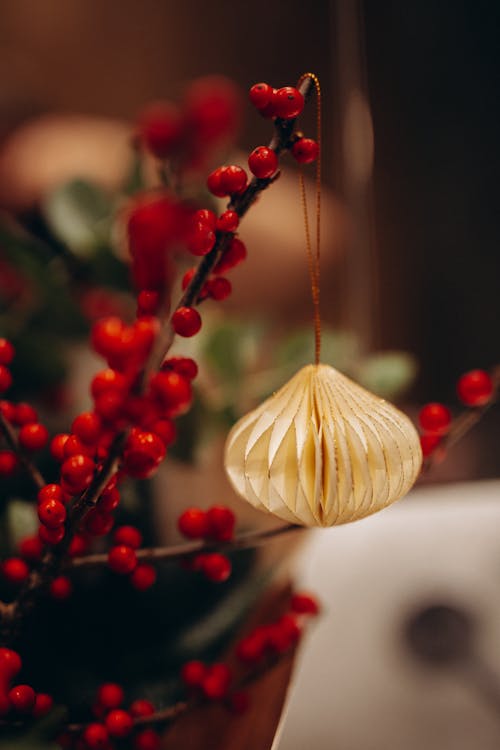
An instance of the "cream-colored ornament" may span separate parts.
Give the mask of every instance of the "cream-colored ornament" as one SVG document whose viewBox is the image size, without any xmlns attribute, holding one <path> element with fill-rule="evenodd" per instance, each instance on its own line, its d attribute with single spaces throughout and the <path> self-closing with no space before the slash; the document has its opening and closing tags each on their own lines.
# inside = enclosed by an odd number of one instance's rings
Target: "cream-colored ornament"
<svg viewBox="0 0 500 750">
<path fill-rule="evenodd" d="M 422 460 L 419 438 L 409 418 L 393 406 L 369 392 L 330 366 L 320 364 L 306 366 L 278 391 L 253 411 L 238 421 L 229 434 L 225 450 L 225 469 L 236 491 L 256 508 L 267 511 L 286 521 L 307 526 L 330 526 L 360 519 L 386 507 L 407 493 L 418 476 Z"/>
</svg>

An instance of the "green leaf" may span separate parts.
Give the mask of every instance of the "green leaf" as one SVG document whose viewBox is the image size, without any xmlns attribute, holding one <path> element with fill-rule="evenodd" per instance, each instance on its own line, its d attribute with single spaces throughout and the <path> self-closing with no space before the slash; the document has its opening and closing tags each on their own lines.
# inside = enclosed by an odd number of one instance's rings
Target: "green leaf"
<svg viewBox="0 0 500 750">
<path fill-rule="evenodd" d="M 313 362 L 315 357 L 315 348 L 314 335 L 311 327 L 295 331 L 282 342 L 278 347 L 276 355 L 276 364 L 283 368 L 284 377 L 283 382 L 291 376 L 302 367 Z M 357 355 L 358 343 L 355 335 L 345 331 L 335 331 L 325 328 L 322 332 L 321 349 L 321 362 L 332 365 L 343 371 L 351 369 Z"/>
<path fill-rule="evenodd" d="M 7 514 L 7 521 L 9 529 L 9 538 L 14 545 L 22 538 L 29 535 L 36 534 L 39 525 L 34 504 L 21 499 L 13 499 L 9 504 Z"/>
<path fill-rule="evenodd" d="M 59 731 L 63 721 L 67 718 L 66 711 L 63 707 L 55 707 L 48 715 L 27 729 L 25 728 L 11 731 L 8 735 L 3 733 L 0 742 L 0 750 L 60 750 L 60 746 L 52 741 L 49 737 L 53 737 Z"/>
<path fill-rule="evenodd" d="M 43 211 L 48 224 L 55 236 L 59 239 L 78 256 L 86 257 L 91 256 L 99 245 L 106 243 L 109 233 L 109 221 L 112 214 L 112 202 L 106 193 L 98 186 L 80 179 L 77 179 L 58 187 L 47 196 L 44 202 Z"/>
<path fill-rule="evenodd" d="M 216 375 L 227 381 L 237 383 L 256 360 L 260 341 L 262 337 L 262 326 L 255 324 L 242 323 L 235 321 L 227 321 L 215 329 L 208 338 L 204 348 L 203 354 L 207 362 L 214 370 Z"/>
<path fill-rule="evenodd" d="M 417 363 L 414 357 L 406 352 L 398 351 L 388 351 L 374 354 L 365 359 L 358 367 L 356 371 L 356 377 L 361 384 L 381 397 L 394 399 L 410 386 L 416 376 L 418 369 Z"/>
</svg>

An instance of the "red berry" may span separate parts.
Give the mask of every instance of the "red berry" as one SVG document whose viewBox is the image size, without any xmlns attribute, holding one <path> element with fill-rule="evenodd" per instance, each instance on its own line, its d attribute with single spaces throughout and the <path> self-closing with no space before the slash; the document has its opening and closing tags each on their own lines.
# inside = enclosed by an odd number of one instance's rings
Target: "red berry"
<svg viewBox="0 0 500 750">
<path fill-rule="evenodd" d="M 37 412 L 29 403 L 22 402 L 17 404 L 15 412 L 15 419 L 13 420 L 17 425 L 21 426 L 30 423 L 34 423 L 38 421 L 38 416 Z"/>
<path fill-rule="evenodd" d="M 128 736 L 132 730 L 133 726 L 133 720 L 129 713 L 121 709 L 114 709 L 107 716 L 105 722 L 106 727 L 110 735 L 117 738 L 122 738 Z"/>
<path fill-rule="evenodd" d="M 276 101 L 277 89 L 272 88 L 270 94 L 269 99 L 266 105 L 258 108 L 259 113 L 266 118 L 273 118 L 277 116 L 276 105 Z"/>
<path fill-rule="evenodd" d="M 278 653 L 283 653 L 296 644 L 301 634 L 300 628 L 295 618 L 289 614 L 284 614 L 275 624 L 268 626 L 268 631 L 267 644 L 272 650 Z"/>
<path fill-rule="evenodd" d="M 208 226 L 198 221 L 191 230 L 187 238 L 187 246 L 189 251 L 196 256 L 203 256 L 209 253 L 215 245 L 215 234 Z"/>
<path fill-rule="evenodd" d="M 200 688 L 207 673 L 207 668 L 200 660 L 192 660 L 187 662 L 182 666 L 181 673 L 181 678 L 185 685 L 190 688 Z"/>
<path fill-rule="evenodd" d="M 472 407 L 482 406 L 489 402 L 493 396 L 494 388 L 493 382 L 489 374 L 485 370 L 476 369 L 462 375 L 457 384 L 457 390 L 460 400 L 466 405 Z"/>
<path fill-rule="evenodd" d="M 141 547 L 143 539 L 141 532 L 135 527 L 130 525 L 122 526 L 116 529 L 113 536 L 114 542 L 117 545 L 125 545 L 130 547 L 133 549 L 137 549 Z"/>
<path fill-rule="evenodd" d="M 225 189 L 222 185 L 222 175 L 225 167 L 218 167 L 208 176 L 207 181 L 207 185 L 208 189 L 211 193 L 217 197 L 224 197 L 228 194 Z"/>
<path fill-rule="evenodd" d="M 64 451 L 64 447 L 66 443 L 69 438 L 68 434 L 63 433 L 55 435 L 50 444 L 50 450 L 51 454 L 56 461 L 62 463 L 66 457 Z"/>
<path fill-rule="evenodd" d="M 70 435 L 64 444 L 63 454 L 65 458 L 77 455 L 85 455 L 91 457 L 95 454 L 95 449 L 84 443 L 75 435 Z"/>
<path fill-rule="evenodd" d="M 22 684 L 11 688 L 8 695 L 10 701 L 13 709 L 19 713 L 26 714 L 31 713 L 34 707 L 36 696 L 35 692 L 31 686 Z"/>
<path fill-rule="evenodd" d="M 146 728 L 137 733 L 134 739 L 134 750 L 160 750 L 161 746 L 161 737 L 156 731 L 150 728 Z"/>
<path fill-rule="evenodd" d="M 267 641 L 263 636 L 263 632 L 252 633 L 243 639 L 238 643 L 236 650 L 236 654 L 241 661 L 247 664 L 251 664 L 258 663 L 263 658 L 265 651 Z"/>
<path fill-rule="evenodd" d="M 191 307 L 179 307 L 172 316 L 172 325 L 175 333 L 184 337 L 190 337 L 196 334 L 200 330 L 202 323 L 200 315 L 197 310 Z"/>
<path fill-rule="evenodd" d="M 137 557 L 134 549 L 125 545 L 118 545 L 111 548 L 108 554 L 108 563 L 110 568 L 116 573 L 123 575 L 128 575 L 137 567 Z"/>
<path fill-rule="evenodd" d="M 55 529 L 64 524 L 67 515 L 65 506 L 60 501 L 53 499 L 47 499 L 40 503 L 38 507 L 38 517 L 43 525 L 50 529 Z"/>
<path fill-rule="evenodd" d="M 72 539 L 69 546 L 68 553 L 71 558 L 80 556 L 84 554 L 88 549 L 89 543 L 87 538 L 80 534 L 75 534 Z"/>
<path fill-rule="evenodd" d="M 113 391 L 124 392 L 127 386 L 125 376 L 118 371 L 111 369 L 106 369 L 96 374 L 91 382 L 91 393 L 94 399 L 100 395 L 111 390 Z"/>
<path fill-rule="evenodd" d="M 89 750 L 108 750 L 109 734 L 107 729 L 103 724 L 97 723 L 90 723 L 83 732 L 83 739 L 85 744 Z"/>
<path fill-rule="evenodd" d="M 248 159 L 249 168 L 256 177 L 260 179 L 266 179 L 271 177 L 276 171 L 278 167 L 278 158 L 275 152 L 271 149 L 265 146 L 260 146 L 253 150 Z"/>
<path fill-rule="evenodd" d="M 198 367 L 195 361 L 191 358 L 176 356 L 178 357 L 171 357 L 162 362 L 161 371 L 172 370 L 190 380 L 192 380 L 198 375 Z"/>
<path fill-rule="evenodd" d="M 54 702 L 52 696 L 45 693 L 37 693 L 35 699 L 35 704 L 33 708 L 32 715 L 35 718 L 40 718 L 48 714 L 51 710 L 53 706 Z"/>
<path fill-rule="evenodd" d="M 247 253 L 245 245 L 242 241 L 235 237 L 232 240 L 227 250 L 214 268 L 214 273 L 224 273 L 242 262 L 246 257 Z"/>
<path fill-rule="evenodd" d="M 21 556 L 27 560 L 34 562 L 40 560 L 43 550 L 43 544 L 38 536 L 29 536 L 20 541 L 19 546 L 19 552 Z"/>
<path fill-rule="evenodd" d="M 160 438 L 167 448 L 175 442 L 177 435 L 175 424 L 171 419 L 160 419 L 148 425 L 149 429 Z"/>
<path fill-rule="evenodd" d="M 155 315 L 158 311 L 160 300 L 160 296 L 157 291 L 143 290 L 139 294 L 137 300 L 137 315 Z"/>
<path fill-rule="evenodd" d="M 85 529 L 87 533 L 93 536 L 104 536 L 110 532 L 114 524 L 114 517 L 109 513 L 103 512 L 98 508 L 94 508 L 90 510 L 85 519 Z"/>
<path fill-rule="evenodd" d="M 11 649 L 0 647 L 0 680 L 5 680 L 10 682 L 13 678 L 22 668 L 22 662 L 18 653 Z"/>
<path fill-rule="evenodd" d="M 209 530 L 206 512 L 198 508 L 193 507 L 185 510 L 178 518 L 178 527 L 180 532 L 186 537 L 192 539 L 199 539 L 203 538 L 207 535 Z"/>
<path fill-rule="evenodd" d="M 239 217 L 235 210 L 225 210 L 217 220 L 216 225 L 216 230 L 223 232 L 235 232 L 239 225 Z"/>
<path fill-rule="evenodd" d="M 292 145 L 291 152 L 293 156 L 299 164 L 307 164 L 315 161 L 319 155 L 319 144 L 314 140 L 310 138 L 300 138 Z"/>
<path fill-rule="evenodd" d="M 188 270 L 184 275 L 182 279 L 181 285 L 183 290 L 184 290 L 188 287 L 192 280 L 195 275 L 197 269 L 193 267 Z"/>
<path fill-rule="evenodd" d="M 166 409 L 169 416 L 175 416 L 186 411 L 191 404 L 192 396 L 192 390 L 190 382 L 186 377 L 175 371 L 169 370 L 157 373 L 151 377 L 150 385 L 152 394 L 159 400 L 163 408 Z"/>
<path fill-rule="evenodd" d="M 212 700 L 219 700 L 225 697 L 228 692 L 231 680 L 231 672 L 228 666 L 222 663 L 217 663 L 208 668 L 202 683 L 202 688 L 206 697 Z"/>
<path fill-rule="evenodd" d="M 65 526 L 60 526 L 54 529 L 50 529 L 43 525 L 41 525 L 39 529 L 39 536 L 41 540 L 44 544 L 51 545 L 56 545 L 61 542 L 65 535 Z"/>
<path fill-rule="evenodd" d="M 133 572 L 130 579 L 133 587 L 139 591 L 144 591 L 153 586 L 157 578 L 157 573 L 154 566 L 146 563 L 140 563 Z"/>
<path fill-rule="evenodd" d="M 84 443 L 90 445 L 94 444 L 99 438 L 102 428 L 102 424 L 98 415 L 93 412 L 83 412 L 74 419 L 70 430 Z"/>
<path fill-rule="evenodd" d="M 15 557 L 4 560 L 2 567 L 2 574 L 7 581 L 16 585 L 23 583 L 29 577 L 30 570 L 27 564 L 23 559 Z"/>
<path fill-rule="evenodd" d="M 217 218 L 214 212 L 208 209 L 199 209 L 194 213 L 193 218 L 194 222 L 198 222 L 207 227 L 211 230 L 215 230 L 216 226 Z"/>
<path fill-rule="evenodd" d="M 296 118 L 302 111 L 304 106 L 304 96 L 295 88 L 287 86 L 277 90 L 274 100 L 274 105 L 277 116 L 286 119 Z"/>
<path fill-rule="evenodd" d="M 239 92 L 231 81 L 221 76 L 206 76 L 192 82 L 185 93 L 184 106 L 187 128 L 194 144 L 204 147 L 221 141 L 226 138 L 234 137 L 238 128 L 240 116 L 240 109 Z"/>
<path fill-rule="evenodd" d="M 107 513 L 111 513 L 119 505 L 120 499 L 120 492 L 116 487 L 112 487 L 112 488 L 105 490 L 102 494 L 99 499 L 98 507 L 101 512 Z"/>
<path fill-rule="evenodd" d="M 8 390 L 11 386 L 13 381 L 12 376 L 9 369 L 5 366 L 0 364 L 0 393 Z"/>
<path fill-rule="evenodd" d="M 140 717 L 149 716 L 155 713 L 155 708 L 153 704 L 149 700 L 143 699 L 137 699 L 129 706 L 129 711 L 132 716 L 136 718 Z"/>
<path fill-rule="evenodd" d="M 38 495 L 38 504 L 48 500 L 56 500 L 63 503 L 64 495 L 63 490 L 59 484 L 52 483 L 46 485 L 39 490 Z"/>
<path fill-rule="evenodd" d="M 201 565 L 202 571 L 208 580 L 217 583 L 225 582 L 230 576 L 232 567 L 230 560 L 225 556 L 219 553 L 210 553 L 212 554 L 203 555 Z"/>
<path fill-rule="evenodd" d="M 178 146 L 182 138 L 182 119 L 179 110 L 174 104 L 165 101 L 150 104 L 140 115 L 138 123 L 138 134 L 147 149 L 156 157 L 163 159 L 171 155 Z"/>
<path fill-rule="evenodd" d="M 95 410 L 102 419 L 107 423 L 113 423 L 122 416 L 123 411 L 125 404 L 125 396 L 122 392 L 109 390 L 96 397 L 95 402 Z"/>
<path fill-rule="evenodd" d="M 244 691 L 234 691 L 229 697 L 229 707 L 232 712 L 238 715 L 244 714 L 248 710 L 250 703 L 250 699 L 248 693 Z"/>
<path fill-rule="evenodd" d="M 16 411 L 16 406 L 12 402 L 5 400 L 0 400 L 0 412 L 8 422 L 15 423 Z"/>
<path fill-rule="evenodd" d="M 53 598 L 60 601 L 68 599 L 71 595 L 73 590 L 72 582 L 70 580 L 67 576 L 57 576 L 52 582 L 50 586 L 50 593 Z"/>
<path fill-rule="evenodd" d="M 42 424 L 36 423 L 33 423 L 22 426 L 18 435 L 21 446 L 28 451 L 36 451 L 42 449 L 47 444 L 49 437 L 48 431 Z"/>
<path fill-rule="evenodd" d="M 12 361 L 15 355 L 15 351 L 13 346 L 10 341 L 5 338 L 0 338 L 0 365 L 9 365 Z"/>
<path fill-rule="evenodd" d="M 422 408 L 419 414 L 419 422 L 422 429 L 426 432 L 440 434 L 445 434 L 450 426 L 452 418 L 451 412 L 447 407 L 440 403 L 429 403 Z"/>
<path fill-rule="evenodd" d="M 221 301 L 224 300 L 230 296 L 232 289 L 231 281 L 223 277 L 214 277 L 206 282 L 204 289 L 209 297 L 217 301 Z"/>
<path fill-rule="evenodd" d="M 152 475 L 165 456 L 165 446 L 158 436 L 151 432 L 141 430 L 138 428 L 132 428 L 126 442 L 123 455 L 123 469 L 131 476 L 137 478 L 146 478 Z"/>
<path fill-rule="evenodd" d="M 212 506 L 206 513 L 208 525 L 208 532 L 211 537 L 218 541 L 229 541 L 233 536 L 236 519 L 234 513 L 230 508 L 223 506 Z"/>
<path fill-rule="evenodd" d="M 118 708 L 124 702 L 124 690 L 119 684 L 113 683 L 104 683 L 98 688 L 97 695 L 97 703 L 104 709 L 110 710 Z"/>
<path fill-rule="evenodd" d="M 19 466 L 19 462 L 17 456 L 13 451 L 9 450 L 0 450 L 0 477 L 9 477 L 13 476 L 16 472 Z"/>
<path fill-rule="evenodd" d="M 220 189 L 223 190 L 225 195 L 229 195 L 238 194 L 244 191 L 247 185 L 247 176 L 245 170 L 238 166 L 234 165 L 230 165 L 222 168 L 222 172 L 220 176 Z"/>
<path fill-rule="evenodd" d="M 76 455 L 66 459 L 62 465 L 61 470 L 61 475 L 67 485 L 71 488 L 73 492 L 78 493 L 86 489 L 90 484 L 93 478 L 95 467 L 94 463 L 91 458 L 82 454 L 83 455 Z"/>
<path fill-rule="evenodd" d="M 122 339 L 125 328 L 123 321 L 119 318 L 115 316 L 111 316 L 99 320 L 93 325 L 91 335 L 92 346 L 97 353 L 105 357 L 111 355 L 122 354 L 123 348 Z"/>
<path fill-rule="evenodd" d="M 437 434 L 431 434 L 425 434 L 420 436 L 420 442 L 423 456 L 428 457 L 432 454 L 439 445 L 441 441 L 441 436 Z"/>
<path fill-rule="evenodd" d="M 262 110 L 268 105 L 272 98 L 273 94 L 273 88 L 269 84 L 261 82 L 253 85 L 249 91 L 249 97 L 251 102 L 258 110 Z"/>
<path fill-rule="evenodd" d="M 320 610 L 319 605 L 315 597 L 306 593 L 297 593 L 292 596 L 290 606 L 292 611 L 299 614 L 317 615 Z"/>
</svg>

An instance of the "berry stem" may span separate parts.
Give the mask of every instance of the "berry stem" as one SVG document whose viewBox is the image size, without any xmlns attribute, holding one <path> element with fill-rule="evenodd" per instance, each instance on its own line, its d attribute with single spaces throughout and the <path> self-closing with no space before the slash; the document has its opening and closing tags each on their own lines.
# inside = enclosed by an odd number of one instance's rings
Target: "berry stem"
<svg viewBox="0 0 500 750">
<path fill-rule="evenodd" d="M 173 312 L 180 307 L 190 307 L 197 303 L 199 294 L 214 267 L 227 250 L 235 233 L 217 231 L 215 244 L 211 251 L 201 260 L 191 281 L 187 287 Z M 242 194 L 232 196 L 226 208 L 235 211 L 240 219 L 245 215 L 260 193 L 264 190 L 278 178 L 279 174 L 269 178 L 261 178 L 253 177 L 248 186 Z M 148 363 L 145 368 L 142 384 L 146 383 L 151 373 L 157 370 L 171 347 L 175 336 L 170 319 L 166 324 L 157 339 Z M 287 150 L 293 145 L 292 138 L 297 118 L 291 119 L 276 118 L 274 134 L 268 146 L 272 150 L 279 156 L 282 152 Z M 300 83 L 298 87 L 305 100 L 309 98 L 314 90 L 315 85 L 312 78 L 306 77 Z"/>
<path fill-rule="evenodd" d="M 0 429 L 7 443 L 11 449 L 17 456 L 21 464 L 38 491 L 47 484 L 46 483 L 41 473 L 27 456 L 21 447 L 13 426 L 0 410 Z"/>
<path fill-rule="evenodd" d="M 287 524 L 270 530 L 256 530 L 242 534 L 231 540 L 223 542 L 206 543 L 202 541 L 196 541 L 164 547 L 147 548 L 136 550 L 136 558 L 141 561 L 164 560 L 176 560 L 196 555 L 219 551 L 229 552 L 256 547 L 265 543 L 270 539 L 299 531 L 303 531 L 304 527 L 292 524 Z M 108 561 L 108 553 L 97 553 L 74 558 L 69 562 L 70 567 L 82 567 L 106 565 Z"/>
<path fill-rule="evenodd" d="M 25 614 L 32 610 L 39 599 L 58 575 L 65 562 L 66 553 L 74 533 L 90 510 L 97 505 L 102 490 L 119 468 L 123 448 L 129 430 L 123 430 L 116 435 L 103 466 L 97 471 L 90 487 L 76 499 L 68 515 L 65 538 L 58 546 L 46 550 L 39 566 L 33 569 L 26 583 L 15 600 L 1 613 L 0 636 L 2 641 L 9 642 L 16 637 Z M 217 231 L 215 246 L 201 261 L 193 277 L 172 314 L 180 307 L 190 307 L 197 303 L 199 294 L 213 268 L 229 246 L 235 233 Z M 157 371 L 173 343 L 174 335 L 171 315 L 162 328 L 140 378 L 138 390 L 143 392 L 148 385 L 151 374 Z M 242 217 L 256 200 L 257 196 L 275 180 L 278 176 L 264 179 L 253 178 L 243 194 L 231 198 L 228 207 Z M 292 146 L 296 119 L 286 119 L 276 118 L 274 134 L 268 146 L 278 155 Z M 314 81 L 309 76 L 300 82 L 299 89 L 306 100 L 314 89 Z"/>
</svg>

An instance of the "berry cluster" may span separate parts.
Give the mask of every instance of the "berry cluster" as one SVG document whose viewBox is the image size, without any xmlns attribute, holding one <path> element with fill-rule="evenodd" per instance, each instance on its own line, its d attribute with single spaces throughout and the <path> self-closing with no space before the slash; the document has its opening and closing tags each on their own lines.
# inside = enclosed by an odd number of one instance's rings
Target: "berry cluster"
<svg viewBox="0 0 500 750">
<path fill-rule="evenodd" d="M 233 138 L 239 126 L 240 114 L 240 104 L 239 97 L 232 83 L 226 79 L 214 76 L 200 79 L 192 83 L 186 91 L 183 100 L 179 105 L 168 101 L 159 101 L 147 107 L 139 116 L 136 128 L 136 132 L 139 143 L 153 156 L 161 160 L 175 159 L 176 165 L 183 170 L 197 166 L 202 166 L 221 142 Z"/>
<path fill-rule="evenodd" d="M 188 508 L 179 516 L 178 523 L 179 530 L 187 539 L 203 539 L 207 541 L 228 542 L 233 538 L 236 519 L 234 513 L 228 508 L 224 506 L 214 506 L 205 511 L 195 507 Z M 184 566 L 191 570 L 202 572 L 208 580 L 219 583 L 227 580 L 231 573 L 231 562 L 226 556 L 217 552 L 199 554 L 184 562 Z"/>
<path fill-rule="evenodd" d="M 78 734 L 65 733 L 58 738 L 59 745 L 66 750 L 113 750 L 116 741 L 121 746 L 120 741 L 131 738 L 133 750 L 159 750 L 161 743 L 160 735 L 151 728 L 135 727 L 136 720 L 151 716 L 155 713 L 155 706 L 147 699 L 138 699 L 131 703 L 127 711 L 122 707 L 125 700 L 125 694 L 123 688 L 115 683 L 105 683 L 98 688 L 96 698 L 92 710 L 96 720 L 90 723 Z"/>
<path fill-rule="evenodd" d="M 318 615 L 319 607 L 315 599 L 310 594 L 295 594 L 290 601 L 290 611 L 275 621 L 255 628 L 237 644 L 236 655 L 239 662 L 245 667 L 258 665 L 265 661 L 284 654 L 294 648 L 300 638 L 302 629 L 301 618 Z M 233 670 L 225 663 L 206 664 L 199 660 L 193 660 L 184 664 L 181 671 L 181 679 L 192 695 L 200 695 L 211 701 L 222 701 L 235 712 L 242 713 L 248 705 L 248 695 L 236 687 L 234 680 Z"/>
<path fill-rule="evenodd" d="M 266 83 L 258 83 L 251 87 L 249 94 L 250 100 L 259 112 L 266 118 L 273 118 L 277 117 L 285 120 L 295 118 L 302 112 L 304 105 L 304 98 L 298 89 L 289 86 L 278 89 L 272 87 Z M 272 177 L 277 169 L 276 154 L 266 147 L 261 146 L 255 149 L 249 157 L 249 166 L 252 172 L 257 178 L 264 179 Z M 290 149 L 292 155 L 299 164 L 306 164 L 314 162 L 319 156 L 319 145 L 315 140 L 301 136 L 296 136 Z"/>
<path fill-rule="evenodd" d="M 137 291 L 136 317 L 130 322 L 122 308 L 99 319 L 94 314 L 90 340 L 95 353 L 104 359 L 105 367 L 93 377 L 90 388 L 92 404 L 89 410 L 76 415 L 69 431 L 51 438 L 31 405 L 1 400 L 2 430 L 6 445 L 0 445 L 0 477 L 11 477 L 21 465 L 37 484 L 38 533 L 20 540 L 17 554 L 1 563 L 3 579 L 13 589 L 30 580 L 12 605 L 14 609 L 36 590 L 48 590 L 55 600 L 65 600 L 72 594 L 72 581 L 60 572 L 71 567 L 71 559 L 86 555 L 95 538 L 111 534 L 121 499 L 121 484 L 127 477 L 146 479 L 154 474 L 176 437 L 175 418 L 189 410 L 193 398 L 192 381 L 199 371 L 195 362 L 188 357 L 169 357 L 158 367 L 153 367 L 160 358 L 158 350 L 169 332 L 162 322 L 170 303 L 170 292 L 176 270 L 176 254 L 180 251 L 208 259 L 185 273 L 182 284 L 185 294 L 168 321 L 174 333 L 187 338 L 196 334 L 203 323 L 195 305 L 207 299 L 222 301 L 231 294 L 231 283 L 224 275 L 247 257 L 246 247 L 238 235 L 240 220 L 257 195 L 277 176 L 279 152 L 289 149 L 300 163 L 312 162 L 318 156 L 318 144 L 293 132 L 292 121 L 304 107 L 303 94 L 291 87 L 276 90 L 270 88 L 265 106 L 261 91 L 259 109 L 287 133 L 278 147 L 258 146 L 248 158 L 249 172 L 237 165 L 220 166 L 210 174 L 206 184 L 213 195 L 230 199 L 223 211 L 194 207 L 180 191 L 175 194 L 167 186 L 135 196 L 124 211 L 124 233 L 130 254 L 132 278 Z M 180 108 L 165 102 L 145 110 L 137 125 L 137 141 L 151 156 L 162 161 L 161 175 L 179 178 L 204 162 L 213 147 L 235 132 L 237 103 L 230 91 L 214 81 L 192 86 Z M 136 701 L 125 711 L 122 687 L 111 683 L 100 686 L 94 708 L 95 720 L 80 732 L 62 735 L 60 745 L 77 750 L 110 750 L 131 741 L 136 750 L 154 750 L 161 744 L 157 733 L 138 720 L 153 714 L 155 709 L 148 701 Z M 214 506 L 205 511 L 191 507 L 179 517 L 178 526 L 184 537 L 206 541 L 206 551 L 183 558 L 186 568 L 201 571 L 209 581 L 224 582 L 231 575 L 231 561 L 215 549 L 232 541 L 236 520 L 230 508 Z M 116 574 L 129 577 L 133 587 L 141 592 L 155 584 L 156 571 L 141 548 L 143 536 L 134 525 L 116 527 L 108 552 L 95 554 Z M 3 716 L 39 716 L 51 709 L 52 699 L 26 685 L 11 685 L 21 666 L 17 653 L 0 648 L 0 707 Z M 264 656 L 282 654 L 296 642 L 300 632 L 300 617 L 315 610 L 307 599 L 292 605 L 292 612 L 260 630 Z M 198 689 L 210 700 L 228 700 L 232 710 L 243 711 L 247 695 L 235 689 L 227 665 L 217 664 L 205 668 Z M 0 338 L 0 395 L 13 384 L 9 366 L 15 353 L 11 342 Z M 56 464 L 48 483 L 31 461 L 31 454 L 47 447 Z"/>
<path fill-rule="evenodd" d="M 131 583 L 137 590 L 142 591 L 146 590 L 152 586 L 155 582 L 157 577 L 156 570 L 151 564 L 138 562 L 136 551 L 142 544 L 142 536 L 138 529 L 133 526 L 128 525 L 117 528 L 113 537 L 113 545 L 110 549 L 108 555 L 108 563 L 111 570 L 120 575 L 129 575 Z"/>
<path fill-rule="evenodd" d="M 441 403 L 433 402 L 425 405 L 419 412 L 419 423 L 421 430 L 421 446 L 424 457 L 430 457 L 442 443 L 443 438 L 448 434 L 452 426 L 452 415 L 450 409 Z M 492 378 L 486 371 L 477 369 L 463 374 L 457 382 L 457 393 L 460 400 L 465 406 L 474 409 L 484 407 L 494 398 L 495 390 Z"/>
<path fill-rule="evenodd" d="M 22 670 L 22 660 L 17 652 L 6 648 L 0 648 L 0 717 L 31 717 L 35 719 L 41 718 L 51 711 L 53 704 L 53 700 L 51 696 L 45 693 L 36 693 L 30 685 L 24 684 L 11 685 L 15 677 Z"/>
</svg>

